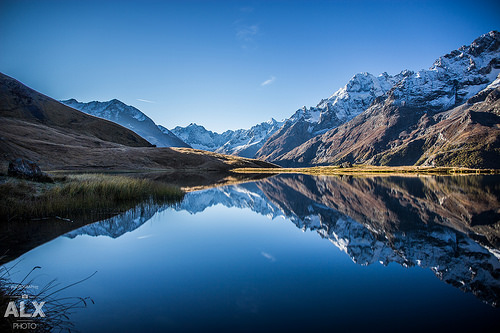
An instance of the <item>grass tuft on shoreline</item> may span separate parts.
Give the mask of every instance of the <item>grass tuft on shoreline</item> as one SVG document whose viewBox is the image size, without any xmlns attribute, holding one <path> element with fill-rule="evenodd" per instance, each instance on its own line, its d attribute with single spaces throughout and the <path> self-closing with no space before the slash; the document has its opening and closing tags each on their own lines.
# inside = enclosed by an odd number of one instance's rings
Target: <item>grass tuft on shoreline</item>
<svg viewBox="0 0 500 333">
<path fill-rule="evenodd" d="M 10 178 L 0 184 L 0 216 L 2 220 L 56 217 L 66 217 L 88 212 L 119 212 L 130 208 L 141 202 L 146 201 L 157 204 L 174 204 L 182 201 L 184 194 L 179 188 L 163 183 L 144 179 L 113 175 L 95 174 L 80 174 L 55 178 L 55 184 L 48 184 Z"/>
</svg>

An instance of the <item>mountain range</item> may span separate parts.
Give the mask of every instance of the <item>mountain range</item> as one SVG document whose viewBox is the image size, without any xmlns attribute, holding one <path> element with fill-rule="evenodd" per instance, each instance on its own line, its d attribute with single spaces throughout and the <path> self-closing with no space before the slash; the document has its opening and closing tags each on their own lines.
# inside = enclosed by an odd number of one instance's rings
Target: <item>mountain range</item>
<svg viewBox="0 0 500 333">
<path fill-rule="evenodd" d="M 492 31 L 474 40 L 470 45 L 461 47 L 437 59 L 429 69 L 416 72 L 405 70 L 394 76 L 385 73 L 375 76 L 369 73 L 360 73 L 353 76 L 346 85 L 327 98 L 323 99 L 314 107 L 302 107 L 283 121 L 270 120 L 256 125 L 249 129 L 229 130 L 222 133 L 213 132 L 194 122 L 185 127 L 178 126 L 169 130 L 163 126 L 158 126 L 142 112 L 119 101 L 81 103 L 73 99 L 62 101 L 66 105 L 95 116 L 110 120 L 129 128 L 152 144 L 162 147 L 192 147 L 196 149 L 269 161 L 284 166 L 303 166 L 340 164 L 344 162 L 363 164 L 398 166 L 402 165 L 453 166 L 487 168 L 500 168 L 500 100 L 500 33 Z"/>
<path fill-rule="evenodd" d="M 178 126 L 170 130 L 163 126 L 155 124 L 153 120 L 141 111 L 116 99 L 104 102 L 95 101 L 84 103 L 71 98 L 60 102 L 79 111 L 117 123 L 133 131 L 152 144 L 158 147 L 186 147 L 226 154 L 252 158 L 272 134 L 284 124 L 273 119 L 254 126 L 249 129 L 227 130 L 221 134 L 207 130 L 202 126 L 192 123 L 186 127 Z"/>
<path fill-rule="evenodd" d="M 252 127 L 250 129 L 228 130 L 221 134 L 207 130 L 202 126 L 192 123 L 186 127 L 182 127 L 178 126 L 172 129 L 172 132 L 189 144 L 194 148 L 212 151 L 219 153 L 234 155 L 251 158 L 255 156 L 257 152 L 264 144 L 283 124 L 283 122 L 279 122 L 272 118 L 268 122 L 263 122 Z"/>
<path fill-rule="evenodd" d="M 82 140 L 83 146 L 99 148 L 114 143 L 145 147 L 189 147 L 210 152 L 262 160 L 285 166 L 336 165 L 346 162 L 361 164 L 398 166 L 404 165 L 445 166 L 484 168 L 500 168 L 500 32 L 492 31 L 479 37 L 471 43 L 438 58 L 429 69 L 416 72 L 405 70 L 393 76 L 386 73 L 376 76 L 366 73 L 357 74 L 343 87 L 313 107 L 302 107 L 283 121 L 270 120 L 256 125 L 249 129 L 229 130 L 219 134 L 194 123 L 184 127 L 177 126 L 171 130 L 155 123 L 141 111 L 118 100 L 83 103 L 73 99 L 62 101 L 64 105 L 96 117 L 86 119 L 64 108 L 47 97 L 41 98 L 33 91 L 5 75 L 1 76 L 3 99 L 0 111 L 10 119 L 2 126 L 15 125 L 10 122 L 28 121 L 42 129 L 39 125 L 55 127 L 68 133 L 57 131 L 42 138 L 41 133 L 20 140 L 37 141 L 37 145 L 13 143 L 16 147 L 2 147 L 10 155 L 43 146 L 56 155 L 65 150 L 48 143 L 55 138 L 65 147 L 71 144 L 76 150 L 80 149 L 77 135 L 90 135 L 100 140 Z M 147 149 L 141 149 L 124 158 L 130 168 L 147 163 L 161 167 L 166 161 L 158 163 L 143 155 Z M 96 128 L 113 128 L 109 122 L 100 122 L 95 119 L 107 119 L 134 132 L 102 130 Z M 43 153 L 38 152 L 30 155 L 36 160 L 43 159 Z M 99 149 L 93 149 L 92 154 L 99 155 Z M 87 129 L 81 128 L 84 123 L 89 124 Z M 24 132 L 13 130 L 12 135 Z M 94 129 L 91 124 L 101 124 Z M 68 142 L 64 135 L 72 137 Z M 98 159 L 106 158 L 102 153 Z M 70 165 L 69 160 L 62 164 Z M 114 158 L 120 154 L 111 154 Z"/>
<path fill-rule="evenodd" d="M 386 73 L 376 76 L 366 73 L 357 74 L 342 88 L 313 107 L 303 107 L 282 122 L 276 122 L 273 126 L 244 156 L 266 160 L 284 166 L 330 165 L 345 162 L 395 166 L 406 165 L 457 166 L 487 168 L 500 168 L 500 109 L 499 100 L 500 92 L 498 76 L 500 72 L 500 33 L 492 31 L 474 40 L 470 45 L 461 47 L 437 59 L 429 69 L 416 72 L 405 70 L 393 76 Z M 192 124 L 186 127 L 176 127 L 171 131 L 193 147 L 232 154 L 239 154 L 230 142 L 235 132 L 229 131 L 219 134 L 205 130 L 202 126 Z M 251 132 L 240 131 L 241 142 L 251 141 Z"/>
<path fill-rule="evenodd" d="M 454 166 L 496 168 L 500 167 L 500 101 L 499 76 L 500 70 L 500 33 L 493 31 L 478 38 L 471 45 L 462 47 L 437 59 L 430 69 L 417 72 L 404 72 L 390 90 L 375 99 L 361 114 L 349 121 L 309 140 L 284 154 L 267 159 L 284 165 L 311 164 L 316 165 L 337 164 L 345 161 L 379 165 L 413 165 Z M 268 142 L 256 156 L 262 158 L 266 146 Z"/>
</svg>

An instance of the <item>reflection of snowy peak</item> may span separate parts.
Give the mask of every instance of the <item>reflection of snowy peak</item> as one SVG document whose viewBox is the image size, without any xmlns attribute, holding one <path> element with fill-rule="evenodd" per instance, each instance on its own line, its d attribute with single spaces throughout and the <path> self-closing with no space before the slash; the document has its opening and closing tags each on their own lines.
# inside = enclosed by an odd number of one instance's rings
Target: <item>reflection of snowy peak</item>
<svg viewBox="0 0 500 333">
<path fill-rule="evenodd" d="M 499 300 L 500 282 L 497 278 L 500 272 L 500 262 L 497 257 L 465 235 L 457 231 L 443 226 L 435 225 L 426 230 L 418 229 L 413 232 L 398 232 L 393 235 L 393 239 L 389 241 L 383 232 L 377 234 L 347 216 L 343 218 L 337 218 L 337 213 L 334 213 L 335 219 L 323 214 L 308 217 L 309 221 L 319 220 L 321 226 L 316 222 L 309 228 L 316 231 L 324 238 L 328 239 L 341 250 L 350 256 L 353 262 L 363 265 L 367 265 L 379 262 L 387 266 L 390 262 L 395 262 L 405 267 L 419 266 L 423 268 L 430 268 L 438 278 L 467 292 L 471 292 L 483 300 L 496 306 Z"/>
<path fill-rule="evenodd" d="M 235 131 L 231 130 L 226 131 L 221 134 L 207 130 L 202 126 L 192 123 L 186 127 L 175 127 L 172 132 L 194 148 L 199 149 L 218 152 L 219 153 L 235 155 L 244 157 L 253 158 L 255 154 L 262 146 L 267 139 L 276 131 L 281 127 L 282 123 L 273 119 L 256 125 L 247 130 L 241 129 Z"/>
<path fill-rule="evenodd" d="M 226 207 L 248 208 L 255 212 L 273 219 L 278 216 L 282 215 L 281 211 L 274 205 L 254 183 L 247 183 L 245 184 L 215 188 L 194 192 L 188 193 L 180 205 L 176 210 L 185 210 L 192 214 L 201 212 L 210 207 L 220 204 Z"/>
<path fill-rule="evenodd" d="M 432 223 L 415 225 L 408 230 L 397 230 L 389 234 L 383 229 L 374 229 L 373 224 L 360 223 L 349 216 L 320 202 L 315 201 L 281 183 L 278 177 L 260 182 L 229 186 L 201 191 L 188 194 L 179 209 L 195 213 L 200 212 L 209 207 L 219 204 L 229 207 L 249 208 L 253 211 L 271 218 L 284 215 L 300 229 L 316 231 L 321 237 L 328 239 L 337 247 L 350 256 L 354 263 L 368 265 L 380 262 L 385 265 L 395 262 L 405 267 L 418 266 L 431 269 L 438 278 L 463 290 L 474 294 L 488 303 L 497 304 L 500 293 L 500 282 L 497 278 L 500 274 L 500 262 L 494 252 L 480 245 L 460 231 L 441 225 Z M 322 191 L 332 190 L 323 184 L 327 179 L 309 184 L 305 181 L 301 181 L 301 185 L 312 186 L 309 190 L 322 197 Z"/>
<path fill-rule="evenodd" d="M 376 220 L 372 220 L 367 216 L 363 216 L 367 220 L 360 223 L 349 216 L 330 206 L 341 207 L 345 205 L 343 201 L 334 202 L 324 201 L 333 191 L 342 191 L 342 188 L 335 188 L 335 182 L 326 178 L 305 177 L 299 181 L 291 177 L 282 176 L 282 182 L 278 177 L 264 181 L 259 186 L 269 199 L 284 212 L 286 216 L 301 229 L 315 231 L 322 237 L 328 239 L 336 246 L 351 257 L 354 262 L 363 265 L 367 265 L 379 262 L 385 265 L 395 262 L 405 267 L 418 266 L 431 269 L 438 278 L 467 292 L 471 292 L 485 301 L 494 305 L 500 305 L 500 263 L 497 252 L 480 245 L 465 234 L 449 227 L 428 221 L 424 223 L 417 217 L 415 221 L 403 221 L 410 226 L 389 232 Z M 382 188 L 374 182 L 366 181 L 374 192 L 382 193 L 386 191 L 392 193 L 393 186 L 388 182 L 386 190 Z M 359 201 L 360 198 L 345 192 L 339 195 L 349 202 Z M 279 193 L 279 198 L 273 198 L 272 193 Z M 385 210 L 387 214 L 390 209 L 386 206 Z"/>
<path fill-rule="evenodd" d="M 138 228 L 151 218 L 156 212 L 165 210 L 168 206 L 143 203 L 125 212 L 108 219 L 90 224 L 77 229 L 64 235 L 70 238 L 74 238 L 79 235 L 100 236 L 107 236 L 113 238 L 117 238 Z"/>
<path fill-rule="evenodd" d="M 362 265 L 378 263 L 385 265 L 394 262 L 406 267 L 416 266 L 431 269 L 438 278 L 464 291 L 473 293 L 481 299 L 493 305 L 500 305 L 500 264 L 498 251 L 489 249 L 456 228 L 453 220 L 455 215 L 449 215 L 445 210 L 439 212 L 430 210 L 434 206 L 427 200 L 438 200 L 440 209 L 452 209 L 454 214 L 475 221 L 473 216 L 465 217 L 459 212 L 450 195 L 444 201 L 439 193 L 453 193 L 459 183 L 463 191 L 459 199 L 462 204 L 467 203 L 471 188 L 477 181 L 467 185 L 465 180 L 454 180 L 444 177 L 439 181 L 426 179 L 398 177 L 379 179 L 368 178 L 343 180 L 335 178 L 288 175 L 282 175 L 255 182 L 209 189 L 186 194 L 182 203 L 173 209 L 196 214 L 219 204 L 229 208 L 249 209 L 268 218 L 285 217 L 302 230 L 316 231 L 321 237 L 329 240 L 356 263 Z M 141 205 L 116 217 L 83 227 L 67 234 L 68 238 L 83 234 L 96 236 L 103 235 L 115 238 L 139 227 L 153 216 L 155 212 L 167 207 Z M 483 200 L 492 200 L 483 195 L 472 192 L 478 206 L 484 206 L 474 214 L 481 215 L 483 210 L 488 211 L 489 207 Z M 365 206 L 368 201 L 374 208 Z M 425 209 L 420 211 L 414 207 Z"/>
<path fill-rule="evenodd" d="M 70 99 L 65 101 L 61 101 L 63 104 L 88 114 L 108 120 L 119 124 L 133 131 L 151 143 L 160 147 L 190 147 L 167 129 L 163 127 L 159 128 L 152 120 L 139 110 L 134 107 L 127 105 L 116 99 L 105 102 L 101 102 L 95 101 L 87 103 L 82 103 L 74 99 Z"/>
</svg>

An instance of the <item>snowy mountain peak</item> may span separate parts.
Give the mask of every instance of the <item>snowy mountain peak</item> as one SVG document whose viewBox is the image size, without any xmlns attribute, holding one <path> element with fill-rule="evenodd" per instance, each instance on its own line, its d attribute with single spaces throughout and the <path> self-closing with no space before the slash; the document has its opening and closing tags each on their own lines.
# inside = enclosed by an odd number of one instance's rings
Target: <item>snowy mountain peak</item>
<svg viewBox="0 0 500 333">
<path fill-rule="evenodd" d="M 185 127 L 176 126 L 172 132 L 186 142 L 190 144 L 193 148 L 246 157 L 253 158 L 255 154 L 269 137 L 282 126 L 282 122 L 279 122 L 272 118 L 270 120 L 256 125 L 249 129 L 227 130 L 221 134 L 207 130 L 203 126 L 192 123 Z"/>
<path fill-rule="evenodd" d="M 60 101 L 64 104 L 86 113 L 109 120 L 116 122 L 116 120 L 126 115 L 130 116 L 134 118 L 138 121 L 145 121 L 149 118 L 143 113 L 139 110 L 132 106 L 127 105 L 117 99 L 113 99 L 109 101 L 101 102 L 97 101 L 93 101 L 86 103 L 80 102 L 73 98 L 65 101 Z"/>
<path fill-rule="evenodd" d="M 267 121 L 266 122 L 267 124 L 272 125 L 278 123 L 278 121 L 273 118 L 272 118 Z"/>
<path fill-rule="evenodd" d="M 376 77 L 369 73 L 363 72 L 354 75 L 345 86 L 338 90 L 328 98 L 320 101 L 317 106 L 308 108 L 305 106 L 295 112 L 288 120 L 294 122 L 302 120 L 315 125 L 314 133 L 328 128 L 329 129 L 341 123 L 346 122 L 365 110 L 373 101 L 377 97 L 383 95 L 388 92 L 403 74 L 403 73 L 393 77 L 385 72 Z"/>
<path fill-rule="evenodd" d="M 188 128 L 192 128 L 206 130 L 204 126 L 196 124 L 197 123 L 191 123 L 186 127 Z"/>
<path fill-rule="evenodd" d="M 490 84 L 500 72 L 500 33 L 492 31 L 474 40 L 471 45 L 462 47 L 438 58 L 429 70 L 422 70 L 407 76 L 399 82 L 391 93 L 391 100 L 397 105 L 410 105 L 414 107 L 424 107 L 437 112 L 445 110 L 463 103 Z"/>
<path fill-rule="evenodd" d="M 484 34 L 476 39 L 468 46 L 463 46 L 458 50 L 465 51 L 474 56 L 478 56 L 483 53 L 495 52 L 499 49 L 500 43 L 500 33 L 497 31 L 491 31 L 485 34 Z"/>
<path fill-rule="evenodd" d="M 441 57 L 436 60 L 430 70 L 443 71 L 451 72 L 449 74 L 457 75 L 466 74 L 472 72 L 477 72 L 480 74 L 489 74 L 493 68 L 498 67 L 499 63 L 498 51 L 500 47 L 500 33 L 493 31 L 483 35 L 475 40 L 468 46 L 464 46 Z"/>
<path fill-rule="evenodd" d="M 185 143 L 165 128 L 163 130 L 156 125 L 151 119 L 135 107 L 127 105 L 117 99 L 113 99 L 105 102 L 94 101 L 86 103 L 80 102 L 73 98 L 61 102 L 68 106 L 83 112 L 94 116 L 106 119 L 119 124 L 133 131 L 151 143 L 160 147 L 190 147 Z"/>
</svg>

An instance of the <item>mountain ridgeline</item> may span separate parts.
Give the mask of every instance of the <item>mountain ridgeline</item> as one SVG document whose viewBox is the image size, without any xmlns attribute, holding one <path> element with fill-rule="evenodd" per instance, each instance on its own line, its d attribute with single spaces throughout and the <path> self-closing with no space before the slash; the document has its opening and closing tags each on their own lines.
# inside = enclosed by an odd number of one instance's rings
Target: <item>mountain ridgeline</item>
<svg viewBox="0 0 500 333">
<path fill-rule="evenodd" d="M 173 128 L 173 133 L 195 148 L 261 159 L 285 166 L 331 165 L 345 162 L 393 166 L 408 165 L 500 168 L 500 101 L 500 92 L 498 76 L 500 72 L 500 34 L 495 30 L 479 37 L 468 46 L 464 46 L 437 59 L 429 69 L 416 72 L 405 70 L 393 76 L 386 73 L 376 76 L 366 73 L 357 74 L 343 87 L 328 98 L 322 100 L 314 107 L 304 107 L 282 122 L 272 121 L 270 127 L 260 129 L 265 123 L 254 126 L 249 130 L 227 131 L 221 134 L 211 132 L 196 124 Z"/>
<path fill-rule="evenodd" d="M 116 99 L 105 102 L 94 101 L 86 103 L 79 102 L 74 99 L 61 101 L 61 103 L 85 113 L 112 121 L 125 127 L 133 131 L 145 139 L 152 144 L 158 147 L 191 147 L 166 128 L 157 125 L 147 116 L 135 107 L 127 105 Z"/>
<path fill-rule="evenodd" d="M 471 43 L 438 58 L 429 69 L 416 72 L 405 70 L 396 75 L 382 74 L 377 76 L 367 73 L 356 74 L 346 85 L 313 107 L 302 107 L 282 122 L 272 119 L 247 129 L 229 130 L 222 133 L 213 132 L 193 123 L 185 127 L 178 126 L 172 129 L 156 124 L 141 111 L 118 100 L 83 103 L 73 99 L 61 101 L 68 109 L 45 96 L 41 97 L 11 78 L 2 77 L 4 99 L 0 105 L 9 122 L 27 121 L 32 125 L 72 129 L 71 135 L 80 134 L 95 136 L 102 141 L 80 141 L 99 147 L 111 142 L 132 146 L 185 147 L 217 153 L 261 160 L 284 166 L 338 165 L 344 162 L 360 164 L 396 166 L 408 165 L 427 166 L 441 166 L 500 169 L 500 32 L 492 31 L 479 37 Z M 127 132 L 112 126 L 110 122 L 101 122 L 75 114 L 74 109 L 118 124 L 131 130 Z M 31 145 L 21 146 L 15 147 L 8 152 L 33 150 Z M 78 138 L 73 142 L 60 137 L 58 142 L 78 146 Z M 12 127 L 8 129 L 15 136 L 20 132 Z M 44 159 L 38 154 L 31 154 L 36 159 Z M 114 130 L 96 130 L 100 126 Z M 45 145 L 56 153 L 54 145 Z M 86 129 L 82 129 L 82 123 L 89 124 Z"/>
<path fill-rule="evenodd" d="M 283 122 L 279 122 L 274 119 L 270 119 L 269 121 L 258 124 L 249 129 L 227 130 L 221 134 L 207 130 L 202 126 L 192 123 L 186 127 L 176 127 L 171 131 L 180 138 L 191 145 L 194 148 L 226 154 L 235 155 L 243 157 L 253 158 L 257 152 L 264 144 L 283 124 Z"/>
<path fill-rule="evenodd" d="M 35 162 L 44 170 L 140 170 L 161 169 L 182 170 L 186 174 L 192 174 L 226 172 L 237 167 L 271 167 L 275 165 L 266 162 L 179 147 L 157 147 L 137 133 L 114 122 L 84 113 L 61 103 L 30 88 L 18 81 L 0 72 L 0 168 L 6 171 L 10 161 L 21 157 Z M 95 113 L 101 109 L 102 115 L 113 119 L 114 107 L 120 107 L 118 119 L 134 118 L 143 125 L 153 124 L 160 134 L 164 135 L 156 125 L 136 109 L 129 107 L 118 101 L 114 100 L 106 103 L 93 103 Z M 169 136 L 159 137 L 165 145 Z M 130 119 L 130 124 L 139 126 Z M 154 142 L 149 136 L 143 135 Z"/>
<path fill-rule="evenodd" d="M 397 166 L 402 165 L 459 166 L 465 167 L 500 168 L 500 100 L 500 80 L 498 76 L 500 72 L 500 33 L 490 32 L 477 39 L 469 46 L 465 46 L 439 58 L 429 70 L 422 70 L 416 73 L 404 72 L 390 90 L 374 99 L 363 112 L 353 119 L 322 134 L 316 136 L 287 152 L 269 159 L 283 165 L 319 165 L 338 164 L 344 162 Z M 262 157 L 266 150 L 267 142 L 257 156 Z"/>
</svg>

